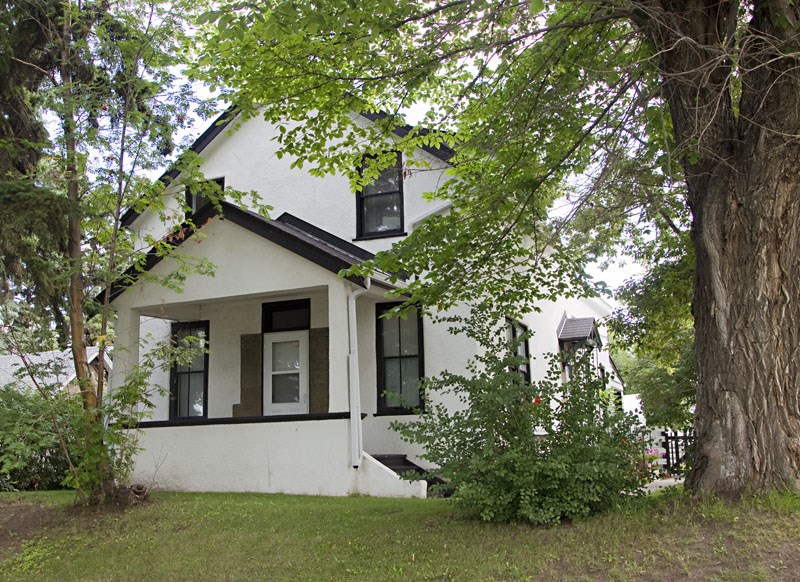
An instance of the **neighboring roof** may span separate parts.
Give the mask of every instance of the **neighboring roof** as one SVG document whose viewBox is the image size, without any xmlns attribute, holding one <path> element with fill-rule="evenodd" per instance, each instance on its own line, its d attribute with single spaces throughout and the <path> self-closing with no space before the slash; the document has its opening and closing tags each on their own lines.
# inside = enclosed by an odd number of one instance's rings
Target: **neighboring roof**
<svg viewBox="0 0 800 582">
<path fill-rule="evenodd" d="M 26 358 L 37 374 L 37 379 L 46 385 L 58 385 L 65 388 L 76 377 L 71 348 L 61 351 L 57 350 L 28 354 Z M 21 357 L 16 355 L 0 356 L 0 390 L 8 384 L 19 383 L 31 387 L 35 387 L 27 374 Z M 99 347 L 90 345 L 87 349 L 87 358 L 90 363 L 97 359 L 99 352 Z M 106 357 L 106 367 L 111 370 L 111 362 Z M 23 375 L 18 377 L 18 371 L 23 371 Z"/>
<path fill-rule="evenodd" d="M 571 341 L 584 341 L 597 335 L 595 318 L 591 317 L 576 318 L 564 316 L 558 330 L 558 340 L 562 342 Z"/>
<path fill-rule="evenodd" d="M 188 150 L 197 154 L 201 153 L 236 117 L 236 109 L 232 106 L 219 115 L 205 131 L 189 146 Z M 454 150 L 444 145 L 438 148 L 423 145 L 421 149 L 447 163 L 455 154 Z M 141 214 L 130 206 L 123 214 L 120 220 L 121 226 L 125 227 L 130 226 Z M 162 174 L 159 180 L 167 184 L 177 178 L 180 172 L 174 167 Z M 393 132 L 401 138 L 409 134 L 414 129 L 410 124 L 394 128 Z M 387 113 L 361 113 L 360 115 L 371 121 L 388 117 Z M 421 129 L 422 136 L 430 132 Z"/>
<path fill-rule="evenodd" d="M 252 232 L 336 274 L 342 270 L 370 259 L 375 258 L 373 254 L 355 245 L 306 222 L 286 212 L 274 221 L 226 202 L 222 202 L 219 209 L 211 203 L 194 215 L 193 221 L 197 228 L 201 228 L 211 217 L 218 216 Z M 155 247 L 148 252 L 143 265 L 139 268 L 131 268 L 110 287 L 110 297 L 112 301 L 136 280 L 141 272 L 150 270 L 164 258 Z M 170 235 L 174 244 L 179 247 L 194 234 L 191 226 L 185 224 L 180 231 L 182 235 Z M 361 286 L 366 287 L 364 279 L 348 275 L 347 279 Z M 104 290 L 97 297 L 103 297 Z"/>
</svg>

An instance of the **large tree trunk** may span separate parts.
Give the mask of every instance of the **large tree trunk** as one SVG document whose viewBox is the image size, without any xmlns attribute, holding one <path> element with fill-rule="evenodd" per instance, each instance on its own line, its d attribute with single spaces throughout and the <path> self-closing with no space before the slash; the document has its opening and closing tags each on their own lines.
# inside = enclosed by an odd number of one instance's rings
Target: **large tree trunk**
<svg viewBox="0 0 800 582">
<path fill-rule="evenodd" d="M 798 399 L 800 363 L 800 162 L 800 145 L 770 141 L 772 145 L 750 155 L 741 154 L 732 168 L 720 167 L 703 192 L 695 196 L 693 235 L 697 260 L 696 283 L 694 304 L 698 385 L 695 427 L 698 438 L 695 465 L 687 483 L 695 492 L 735 496 L 747 491 L 762 491 L 777 487 L 798 487 L 800 472 L 800 406 Z"/>
<path fill-rule="evenodd" d="M 664 97 L 669 107 L 686 178 L 694 220 L 692 230 L 697 262 L 694 306 L 698 387 L 695 425 L 697 437 L 695 465 L 686 482 L 692 491 L 734 497 L 746 493 L 800 485 L 800 218 L 800 78 L 797 71 L 800 37 L 795 33 L 799 9 L 782 0 L 752 2 L 752 12 L 743 35 L 737 35 L 739 3 L 728 0 L 648 0 L 636 3 L 640 10 L 633 19 L 654 45 L 664 82 Z M 739 96 L 734 79 L 742 83 Z"/>
</svg>

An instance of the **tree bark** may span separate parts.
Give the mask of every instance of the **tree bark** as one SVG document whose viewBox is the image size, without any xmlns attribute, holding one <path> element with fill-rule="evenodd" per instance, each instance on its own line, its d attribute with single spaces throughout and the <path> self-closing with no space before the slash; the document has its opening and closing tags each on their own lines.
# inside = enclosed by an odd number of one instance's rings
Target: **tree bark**
<svg viewBox="0 0 800 582">
<path fill-rule="evenodd" d="M 71 347 L 77 380 L 80 387 L 85 410 L 94 410 L 98 404 L 90 385 L 90 373 L 85 342 L 84 313 L 83 314 L 84 289 L 82 273 L 82 241 L 81 218 L 80 213 L 74 212 L 68 217 L 67 250 L 70 272 L 68 291 L 68 303 L 71 343 Z M 80 192 L 75 112 L 73 95 L 72 62 L 71 44 L 72 40 L 70 12 L 69 7 L 65 10 L 62 26 L 60 74 L 62 79 L 63 103 L 61 116 L 66 162 L 65 172 L 68 198 L 78 207 L 80 203 Z"/>
<path fill-rule="evenodd" d="M 654 45 L 664 82 L 664 96 L 672 116 L 677 146 L 681 152 L 693 217 L 692 236 L 697 258 L 694 301 L 697 379 L 695 463 L 686 485 L 696 493 L 737 497 L 744 493 L 800 486 L 800 191 L 800 78 L 796 72 L 800 39 L 795 32 L 799 9 L 779 0 L 754 2 L 743 35 L 734 38 L 739 2 L 704 0 L 643 2 L 637 23 Z M 734 89 L 733 79 L 742 83 L 739 96 Z"/>
<path fill-rule="evenodd" d="M 77 381 L 81 391 L 84 410 L 90 415 L 92 423 L 102 423 L 96 384 L 89 365 L 85 340 L 84 288 L 82 242 L 82 215 L 74 211 L 68 218 L 67 252 L 70 270 L 68 293 L 68 304 L 71 346 Z M 72 39 L 70 2 L 67 1 L 62 27 L 60 73 L 62 82 L 63 98 L 61 116 L 65 147 L 67 196 L 79 209 L 81 200 L 80 185 L 81 174 L 78 164 L 78 141 L 75 103 L 73 93 Z M 102 441 L 102 431 L 96 431 L 88 426 L 85 435 L 87 449 L 96 454 L 101 451 L 96 466 L 96 484 L 88 497 L 92 503 L 99 504 L 113 498 L 116 488 L 112 466 L 107 457 L 107 451 Z"/>
</svg>

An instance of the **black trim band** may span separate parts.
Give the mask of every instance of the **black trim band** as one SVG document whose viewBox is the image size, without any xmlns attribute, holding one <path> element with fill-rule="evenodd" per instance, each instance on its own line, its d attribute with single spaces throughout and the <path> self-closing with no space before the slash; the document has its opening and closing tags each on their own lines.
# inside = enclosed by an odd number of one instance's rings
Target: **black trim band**
<svg viewBox="0 0 800 582">
<path fill-rule="evenodd" d="M 335 420 L 346 420 L 350 418 L 350 412 L 339 412 L 333 413 L 300 414 L 246 417 L 194 418 L 166 420 L 142 421 L 138 423 L 137 428 L 151 428 L 185 426 L 225 425 L 238 424 L 252 424 L 282 422 Z M 362 419 L 367 415 L 362 414 Z"/>
</svg>

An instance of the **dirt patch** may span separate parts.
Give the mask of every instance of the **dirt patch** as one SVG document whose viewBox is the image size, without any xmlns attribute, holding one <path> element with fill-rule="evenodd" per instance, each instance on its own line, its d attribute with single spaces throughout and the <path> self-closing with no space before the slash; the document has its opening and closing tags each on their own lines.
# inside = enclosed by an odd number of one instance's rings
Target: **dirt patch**
<svg viewBox="0 0 800 582">
<path fill-rule="evenodd" d="M 56 529 L 63 531 L 85 530 L 95 527 L 107 515 L 123 515 L 128 508 L 149 503 L 146 489 L 122 488 L 117 494 L 115 502 L 97 506 L 67 505 L 54 505 L 27 502 L 11 498 L 0 501 L 0 562 L 10 557 L 21 548 L 24 542 L 38 537 Z"/>
<path fill-rule="evenodd" d="M 61 524 L 67 519 L 63 508 L 38 504 L 27 504 L 21 503 L 17 504 L 0 505 L 0 561 L 4 560 L 20 548 L 25 541 L 32 539 Z"/>
</svg>

